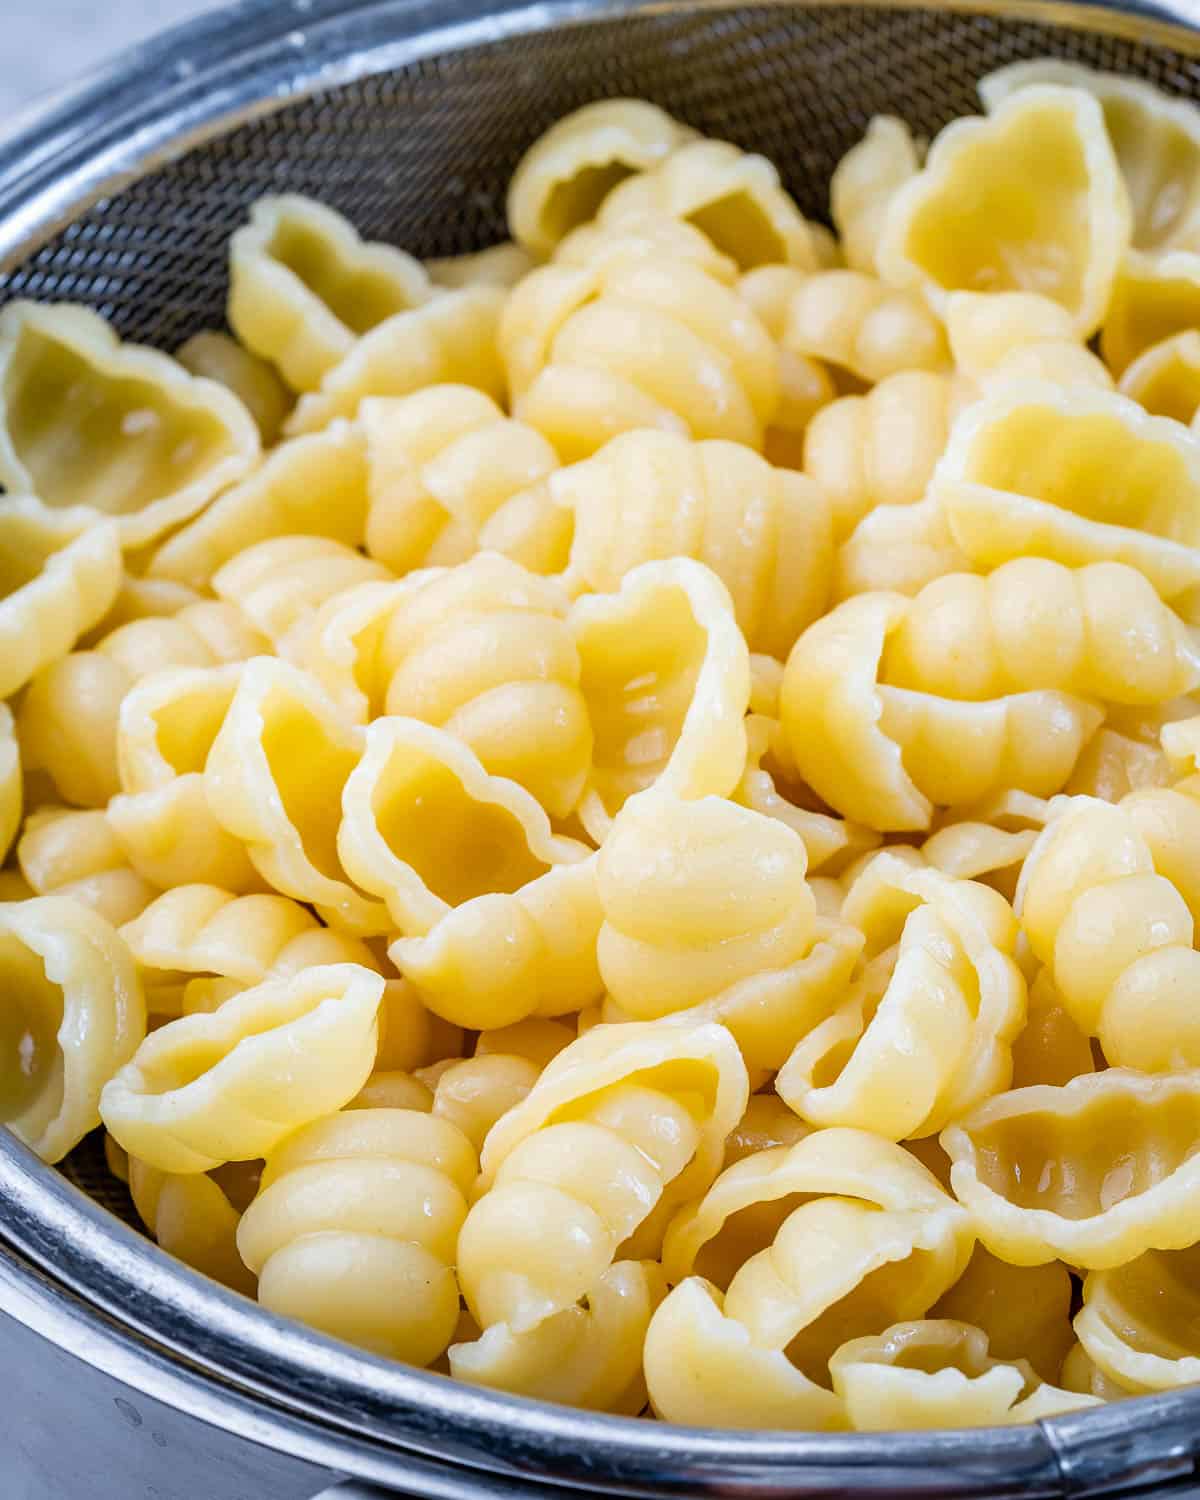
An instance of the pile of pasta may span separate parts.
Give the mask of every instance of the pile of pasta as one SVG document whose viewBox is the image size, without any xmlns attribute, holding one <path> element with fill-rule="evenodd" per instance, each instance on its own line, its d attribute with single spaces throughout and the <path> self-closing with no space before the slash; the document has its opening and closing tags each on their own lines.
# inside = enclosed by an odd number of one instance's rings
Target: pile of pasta
<svg viewBox="0 0 1200 1500">
<path fill-rule="evenodd" d="M 425 265 L 300 196 L 261 200 L 231 240 L 228 324 L 168 355 L 127 344 L 85 308 L 12 303 L 0 315 L 0 841 L 0 1118 L 49 1163 L 104 1123 L 109 1163 L 161 1247 L 268 1308 L 373 1352 L 509 1392 L 690 1424 L 822 1431 L 1023 1422 L 1200 1378 L 1200 417 L 1200 110 L 1139 82 L 1044 60 L 1010 66 L 981 83 L 984 114 L 952 123 L 926 148 L 898 118 L 875 119 L 832 176 L 832 232 L 804 219 L 769 162 L 633 100 L 589 104 L 534 143 L 510 184 L 511 244 Z"/>
</svg>

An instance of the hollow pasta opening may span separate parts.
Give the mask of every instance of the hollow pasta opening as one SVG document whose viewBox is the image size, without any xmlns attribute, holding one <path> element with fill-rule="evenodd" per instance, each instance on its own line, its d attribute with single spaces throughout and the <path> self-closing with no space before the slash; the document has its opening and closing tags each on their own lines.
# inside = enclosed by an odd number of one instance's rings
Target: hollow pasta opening
<svg viewBox="0 0 1200 1500">
<path fill-rule="evenodd" d="M 63 1096 L 63 1059 L 57 1036 L 64 1019 L 64 996 L 61 987 L 47 977 L 42 958 L 11 933 L 0 933 L 0 1121 L 7 1122 L 19 1118 L 37 1099 L 54 1106 L 46 1111 L 48 1119 L 56 1113 Z"/>
<path fill-rule="evenodd" d="M 321 718 L 301 703 L 275 691 L 262 708 L 262 746 L 267 765 L 287 819 L 299 837 L 307 860 L 319 873 L 331 880 L 344 879 L 337 851 L 337 835 L 341 814 L 341 792 L 358 759 L 358 749 L 335 741 Z"/>
<path fill-rule="evenodd" d="M 60 539 L 51 537 L 34 519 L 16 512 L 9 512 L 0 519 L 0 599 L 7 598 L 36 579 L 47 562 L 63 545 Z"/>
<path fill-rule="evenodd" d="M 788 260 L 787 247 L 771 222 L 770 217 L 747 191 L 738 189 L 686 215 L 685 219 L 706 235 L 719 251 L 733 259 L 744 272 L 765 264 L 782 264 Z"/>
<path fill-rule="evenodd" d="M 209 752 L 228 711 L 236 689 L 236 680 L 221 683 L 205 682 L 187 686 L 158 706 L 152 714 L 156 747 L 161 758 L 176 776 L 203 771 Z"/>
<path fill-rule="evenodd" d="M 326 306 L 341 323 L 357 335 L 362 335 L 388 318 L 410 307 L 410 300 L 397 285 L 394 278 L 379 270 L 348 264 L 338 249 L 331 247 L 327 235 L 319 226 L 285 213 L 280 216 L 268 246 L 268 253 L 295 275 L 312 294 Z"/>
<path fill-rule="evenodd" d="M 603 201 L 616 186 L 634 174 L 633 169 L 619 162 L 581 167 L 569 179 L 555 183 L 546 196 L 542 211 L 542 219 L 547 235 L 555 241 L 562 239 L 572 230 L 592 220 Z"/>
</svg>

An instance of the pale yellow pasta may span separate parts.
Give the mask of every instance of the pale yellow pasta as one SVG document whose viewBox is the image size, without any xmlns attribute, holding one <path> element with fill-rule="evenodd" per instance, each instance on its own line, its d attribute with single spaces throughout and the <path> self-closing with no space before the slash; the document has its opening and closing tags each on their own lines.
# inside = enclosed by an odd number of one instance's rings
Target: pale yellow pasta
<svg viewBox="0 0 1200 1500">
<path fill-rule="evenodd" d="M 506 294 L 497 287 L 479 285 L 439 293 L 421 306 L 391 316 L 356 340 L 339 362 L 330 367 L 316 389 L 302 396 L 283 430 L 290 436 L 322 430 L 338 417 L 353 418 L 364 398 L 406 395 L 430 384 L 460 382 L 475 386 L 498 399 L 503 391 L 504 377 L 497 350 L 497 329 Z"/>
<path fill-rule="evenodd" d="M 1154 415 L 1166 416 L 1186 424 L 1192 423 L 1200 406 L 1200 331 L 1190 328 L 1166 337 L 1146 348 L 1122 373 L 1117 389 Z"/>
<path fill-rule="evenodd" d="M 297 535 L 326 536 L 353 549 L 364 541 L 368 500 L 368 472 L 363 434 L 352 424 L 337 420 L 321 432 L 293 439 L 273 449 L 253 475 L 224 493 L 198 517 L 158 547 L 148 566 L 152 577 L 180 582 L 196 588 L 207 588 L 217 571 L 244 550 L 272 538 Z"/>
<path fill-rule="evenodd" d="M 157 888 L 132 868 L 126 853 L 103 812 L 41 806 L 27 814 L 16 849 L 20 870 L 32 894 L 67 897 L 94 911 L 117 928 L 137 916 L 158 893 Z"/>
<path fill-rule="evenodd" d="M 859 270 L 833 269 L 810 275 L 796 274 L 782 337 L 783 347 L 799 355 L 820 359 L 859 380 L 873 383 L 904 370 L 948 371 L 949 355 L 942 321 L 917 293 L 891 285 Z"/>
<path fill-rule="evenodd" d="M 868 966 L 841 1006 L 799 1041 L 775 1081 L 778 1094 L 802 1117 L 815 1126 L 856 1126 L 897 1141 L 932 1134 L 1008 1084 L 1011 1077 L 1011 1043 L 1026 1018 L 1026 985 L 1014 959 L 1018 928 L 1008 903 L 990 888 L 915 866 L 884 851 L 872 859 L 847 892 L 842 917 L 865 933 Z"/>
<path fill-rule="evenodd" d="M 545 437 L 524 423 L 507 418 L 496 402 L 483 392 L 464 385 L 436 385 L 406 397 L 364 401 L 359 417 L 367 439 L 370 491 L 364 538 L 368 552 L 399 575 L 417 567 L 464 562 L 479 546 L 506 552 L 540 572 L 560 572 L 569 546 L 570 518 L 553 505 L 542 481 L 558 466 L 557 454 Z"/>
<path fill-rule="evenodd" d="M 38 671 L 71 650 L 80 637 L 106 615 L 117 596 L 123 574 L 117 526 L 107 521 L 87 526 L 80 518 L 57 514 L 30 497 L 0 498 L 0 698 L 7 698 L 27 683 Z"/>
<path fill-rule="evenodd" d="M 77 531 L 103 515 L 114 518 L 124 548 L 140 547 L 197 513 L 218 491 L 246 475 L 259 458 L 260 440 L 255 422 L 241 402 L 221 384 L 194 377 L 163 353 L 124 343 L 99 315 L 78 305 L 44 306 L 18 300 L 0 312 L 0 481 L 9 491 L 35 493 L 49 508 L 64 510 Z"/>
<path fill-rule="evenodd" d="M 801 776 L 828 804 L 847 817 L 886 832 L 929 828 L 934 807 L 969 804 L 1008 787 L 1046 797 L 1060 790 L 1103 715 L 1091 702 L 1056 690 L 1025 691 L 981 701 L 962 701 L 880 681 L 890 638 L 910 614 L 911 602 L 898 594 L 870 593 L 847 600 L 803 633 L 789 657 L 782 693 L 782 728 Z"/>
<path fill-rule="evenodd" d="M 432 1112 L 458 1126 L 478 1151 L 493 1125 L 528 1095 L 546 1064 L 576 1038 L 575 1028 L 559 1022 L 536 1018 L 482 1032 L 473 1056 L 453 1062 L 438 1078 L 434 1089 Z"/>
<path fill-rule="evenodd" d="M 515 241 L 534 256 L 548 256 L 569 232 L 591 220 L 610 191 L 625 179 L 662 162 L 695 134 L 658 107 L 642 100 L 618 98 L 593 102 L 563 117 L 535 141 L 522 158 L 510 182 L 507 201 L 508 220 Z"/>
<path fill-rule="evenodd" d="M 290 978 L 269 980 L 231 997 L 214 1012 L 186 1015 L 154 1031 L 104 1087 L 99 1111 L 112 1136 L 132 1155 L 166 1172 L 202 1173 L 226 1161 L 245 1161 L 269 1154 L 291 1131 L 342 1106 L 357 1093 L 371 1072 L 378 1043 L 377 1015 L 384 988 L 384 978 L 355 964 L 314 967 Z"/>
<path fill-rule="evenodd" d="M 488 285 L 508 290 L 538 263 L 530 253 L 518 245 L 505 241 L 480 251 L 425 261 L 425 268 L 435 286 L 450 288 L 459 288 L 472 285 Z"/>
<path fill-rule="evenodd" d="M 356 340 L 390 317 L 426 302 L 432 291 L 421 263 L 391 246 L 363 241 L 350 223 L 327 206 L 298 194 L 260 198 L 251 208 L 249 223 L 234 233 L 229 242 L 230 287 L 227 314 L 232 328 L 245 347 L 273 363 L 292 388 L 301 392 L 317 389 L 326 373 L 353 349 Z"/>
<path fill-rule="evenodd" d="M 1119 264 L 1130 243 L 1133 214 L 1098 103 L 1080 90 L 1040 84 L 1017 92 L 986 117 L 959 119 L 937 135 L 922 171 L 899 189 L 890 204 L 878 256 L 883 275 L 898 285 L 920 287 L 936 306 L 944 306 L 947 293 L 957 290 L 1038 292 L 1065 306 L 1079 335 L 1090 336 L 1103 320 Z"/>
<path fill-rule="evenodd" d="M 724 442 L 693 442 L 665 433 L 639 432 L 620 436 L 587 461 L 559 471 L 548 481 L 552 498 L 574 514 L 574 533 L 564 580 L 570 592 L 616 590 L 633 567 L 652 561 L 689 557 L 707 565 L 720 577 L 732 597 L 737 623 L 753 651 L 784 657 L 801 630 L 821 613 L 827 602 L 831 552 L 830 506 L 823 493 L 806 476 L 773 467 L 741 445 Z"/>
<path fill-rule="evenodd" d="M 460 1309 L 454 1266 L 456 1238 L 467 1211 L 467 1196 L 478 1168 L 474 1148 L 454 1125 L 429 1113 L 404 1108 L 359 1108 L 312 1121 L 268 1153 L 260 1191 L 243 1216 L 236 1236 L 243 1260 L 259 1276 L 258 1297 L 262 1305 L 378 1354 L 424 1366 L 442 1354 L 453 1336 Z"/>
<path fill-rule="evenodd" d="M 972 808 L 963 809 L 957 814 L 946 814 L 939 826 L 920 847 L 921 858 L 944 874 L 967 880 L 983 880 L 1011 901 L 1023 862 L 1049 818 L 1058 810 L 1058 803 L 1017 792 L 1004 792 Z"/>
<path fill-rule="evenodd" d="M 967 1322 L 933 1318 L 896 1324 L 879 1335 L 849 1340 L 830 1357 L 830 1372 L 834 1389 L 844 1403 L 850 1427 L 860 1431 L 880 1431 L 1000 1426 L 1032 1421 L 1101 1404 L 1098 1398 L 1043 1384 L 1025 1359 L 1001 1360 L 989 1354 L 989 1338 L 983 1330 Z"/>
<path fill-rule="evenodd" d="M 379 1014 L 380 1038 L 376 1061 L 376 1072 L 403 1071 L 427 1066 L 443 1058 L 460 1056 L 463 1051 L 463 1033 L 460 1029 L 435 1016 L 422 1004 L 415 988 L 408 980 L 388 978 Z M 344 935 L 329 933 L 344 941 Z"/>
<path fill-rule="evenodd" d="M 214 330 L 204 330 L 192 336 L 174 352 L 174 357 L 189 373 L 223 384 L 238 398 L 254 418 L 264 446 L 276 441 L 292 403 L 292 396 L 270 363 L 244 347 L 228 334 Z"/>
<path fill-rule="evenodd" d="M 0 709 L 0 864 L 6 858 L 21 825 L 24 802 L 21 749 L 10 707 L 3 705 Z"/>
<path fill-rule="evenodd" d="M 1121 378 L 1133 363 L 1163 340 L 1196 327 L 1200 305 L 1200 254 L 1193 250 L 1175 249 L 1156 255 L 1133 250 L 1124 258 L 1117 276 L 1101 336 L 1101 352 L 1114 373 Z"/>
<path fill-rule="evenodd" d="M 992 1356 L 1006 1360 L 1026 1360 L 1043 1381 L 1055 1383 L 1074 1340 L 1071 1318 L 1073 1290 L 1069 1271 L 1060 1261 L 1034 1266 L 1013 1266 L 991 1254 L 983 1244 L 977 1244 L 964 1273 L 930 1310 L 930 1317 L 974 1323 L 986 1336 Z"/>
<path fill-rule="evenodd" d="M 956 291 L 947 297 L 945 317 L 948 341 L 956 370 L 972 386 L 985 390 L 1008 381 L 1041 380 L 1060 386 L 1088 385 L 1111 390 L 1114 382 L 1104 363 L 1083 344 L 1069 311 L 1062 304 L 1036 292 Z"/>
<path fill-rule="evenodd" d="M 109 634 L 120 626 L 137 620 L 172 616 L 187 605 L 201 602 L 204 596 L 197 590 L 170 580 L 153 578 L 130 572 L 127 567 L 121 579 L 116 598 L 99 623 L 81 638 L 83 644 L 89 645 Z"/>
<path fill-rule="evenodd" d="M 774 465 L 794 469 L 803 468 L 805 432 L 817 412 L 833 400 L 837 392 L 832 375 L 819 360 L 793 351 L 782 344 L 794 283 L 793 271 L 787 266 L 764 265 L 743 275 L 737 283 L 737 291 L 754 312 L 776 347 L 780 399 L 764 438 L 763 455 Z"/>
<path fill-rule="evenodd" d="M 1081 1344 L 1077 1342 L 1064 1360 L 1060 1380 L 1063 1387 L 1080 1393 L 1099 1396 L 1104 1401 L 1121 1400 L 1133 1393 L 1107 1375 L 1094 1363 Z"/>
<path fill-rule="evenodd" d="M 1200 1112 L 1200 1073 L 1180 1072 L 1155 1077 L 1120 1067 L 1075 1078 L 1064 1086 L 1035 1085 L 994 1096 L 944 1132 L 940 1140 L 952 1160 L 952 1189 L 971 1215 L 978 1236 L 995 1255 L 1015 1265 L 1037 1265 L 1057 1258 L 1090 1270 L 1119 1266 L 1150 1249 L 1183 1249 L 1200 1239 L 1200 1161 L 1193 1152 Z"/>
<path fill-rule="evenodd" d="M 364 750 L 363 730 L 343 717 L 311 676 L 284 662 L 262 656 L 240 668 L 234 690 L 203 763 L 203 794 L 218 825 L 243 844 L 255 869 L 276 890 L 313 905 L 328 924 L 357 936 L 382 934 L 391 930 L 386 907 L 353 885 L 342 866 L 338 838 L 343 791 Z"/>
<path fill-rule="evenodd" d="M 167 617 L 135 620 L 121 626 L 95 643 L 93 649 L 70 653 L 35 674 L 20 704 L 17 725 L 27 766 L 48 772 L 61 798 L 78 806 L 101 807 L 119 791 L 118 736 L 121 703 L 135 683 L 167 667 L 205 667 L 244 660 L 267 649 L 267 642 L 235 605 L 200 599 Z"/>
<path fill-rule="evenodd" d="M 811 1128 L 802 1122 L 775 1093 L 758 1093 L 751 1096 L 741 1119 L 726 1138 L 723 1156 L 723 1169 L 758 1152 L 775 1147 L 792 1145 L 811 1133 Z"/>
<path fill-rule="evenodd" d="M 1197 1339 L 1197 1265 L 1200 1253 L 1195 1245 L 1175 1250 L 1151 1250 L 1122 1265 L 1092 1273 L 1085 1279 L 1082 1308 L 1075 1321 L 1081 1346 L 1095 1369 L 1123 1393 L 1143 1393 L 1194 1384 L 1200 1379 L 1200 1343 Z"/>
<path fill-rule="evenodd" d="M 831 212 L 848 268 L 875 276 L 879 270 L 877 255 L 890 203 L 898 190 L 921 170 L 921 152 L 903 119 L 884 115 L 872 118 L 862 139 L 841 158 L 830 179 Z"/>
<path fill-rule="evenodd" d="M 668 231 L 629 226 L 587 228 L 561 246 L 555 263 L 531 272 L 510 294 L 500 322 L 499 345 L 511 395 L 513 415 L 545 434 L 564 463 L 584 459 L 622 432 L 649 426 L 699 439 L 730 439 L 760 450 L 779 400 L 776 356 L 771 339 L 732 285 L 737 269 L 701 232 L 667 220 Z"/>
<path fill-rule="evenodd" d="M 1036 1084 L 1063 1085 L 1073 1078 L 1095 1071 L 1095 1065 L 1090 1040 L 1069 1012 L 1046 970 L 1041 969 L 1029 987 L 1027 1022 L 1012 1044 L 1013 1069 L 1012 1088 L 1021 1088 Z"/>
<path fill-rule="evenodd" d="M 824 1129 L 793 1145 L 760 1152 L 726 1169 L 706 1197 L 674 1219 L 664 1255 L 681 1280 L 652 1319 L 645 1347 L 646 1375 L 654 1410 L 668 1420 L 698 1425 L 775 1428 L 839 1429 L 847 1424 L 842 1400 L 828 1388 L 829 1356 L 850 1338 L 880 1331 L 898 1318 L 920 1317 L 961 1274 L 973 1243 L 969 1219 L 918 1161 L 900 1147 L 861 1131 Z M 772 1237 L 735 1269 L 725 1291 L 687 1270 L 741 1210 L 760 1203 L 784 1205 L 789 1210 Z"/>
<path fill-rule="evenodd" d="M 242 1261 L 237 1250 L 236 1237 L 240 1214 L 217 1181 L 207 1174 L 167 1174 L 132 1157 L 128 1161 L 128 1185 L 137 1212 L 144 1225 L 165 1251 L 207 1276 L 247 1295 L 254 1296 L 255 1278 Z"/>
<path fill-rule="evenodd" d="M 971 569 L 971 561 L 958 545 L 940 506 L 930 497 L 911 505 L 896 506 L 880 505 L 866 514 L 836 552 L 832 594 L 835 601 L 874 591 L 887 591 L 915 595 L 928 583 L 947 574 Z"/>
<path fill-rule="evenodd" d="M 360 1091 L 344 1107 L 348 1109 L 410 1109 L 426 1113 L 431 1111 L 433 1102 L 433 1090 L 413 1073 L 399 1070 L 375 1070 Z"/>
<path fill-rule="evenodd" d="M 0 904 L 0 972 L 3 995 L 0 1023 L 3 1063 L 0 1072 L 0 1120 L 45 1161 L 57 1162 L 100 1123 L 99 1099 L 107 1080 L 131 1058 L 145 1034 L 144 999 L 132 956 L 111 925 L 93 911 L 67 897 L 48 896 Z"/>
<path fill-rule="evenodd" d="M 1118 802 L 1130 792 L 1147 787 L 1166 786 L 1171 779 L 1165 755 L 1156 744 L 1147 744 L 1106 724 L 1089 741 L 1064 789 L 1068 794 L 1094 796 L 1110 802 Z"/>
</svg>

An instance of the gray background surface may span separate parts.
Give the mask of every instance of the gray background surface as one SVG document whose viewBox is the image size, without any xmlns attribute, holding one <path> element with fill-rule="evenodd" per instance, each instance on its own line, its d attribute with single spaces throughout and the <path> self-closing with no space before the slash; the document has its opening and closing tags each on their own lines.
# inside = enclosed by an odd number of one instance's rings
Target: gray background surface
<svg viewBox="0 0 1200 1500">
<path fill-rule="evenodd" d="M 127 46 L 155 32 L 213 7 L 217 0 L 0 0 L 0 124 L 47 89 L 56 88 Z"/>
</svg>

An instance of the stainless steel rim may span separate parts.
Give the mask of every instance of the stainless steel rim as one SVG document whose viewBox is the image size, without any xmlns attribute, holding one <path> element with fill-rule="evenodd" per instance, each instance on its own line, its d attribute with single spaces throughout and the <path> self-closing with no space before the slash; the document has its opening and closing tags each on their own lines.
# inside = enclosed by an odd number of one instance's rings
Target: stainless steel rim
<svg viewBox="0 0 1200 1500">
<path fill-rule="evenodd" d="M 201 1372 L 203 1419 L 244 1430 L 257 1441 L 331 1439 L 335 1451 L 320 1457 L 356 1477 L 386 1484 L 400 1455 L 422 1454 L 439 1463 L 626 1494 L 823 1495 L 877 1489 L 892 1495 L 1080 1496 L 1192 1475 L 1200 1442 L 1200 1390 L 1143 1398 L 1025 1428 L 928 1434 L 868 1435 L 751 1434 L 680 1429 L 585 1413 L 495 1394 L 371 1358 L 271 1315 L 186 1270 L 103 1210 L 0 1130 L 0 1236 L 15 1253 L 0 1268 L 0 1307 L 40 1320 L 52 1338 L 52 1297 L 38 1267 L 81 1317 L 95 1309 L 122 1330 L 124 1376 L 171 1400 Z M 21 118 L 0 145 L 0 269 L 18 263 L 92 202 L 231 126 L 318 91 L 430 57 L 554 26 L 579 25 L 627 13 L 690 7 L 651 0 L 551 0 L 529 5 L 480 0 L 245 0 L 167 34 Z M 1108 0 L 962 2 L 957 6 L 1136 36 L 1200 53 L 1190 0 L 1112 6 Z M 452 1500 L 463 1492 L 447 1482 L 425 1492 Z"/>
</svg>

